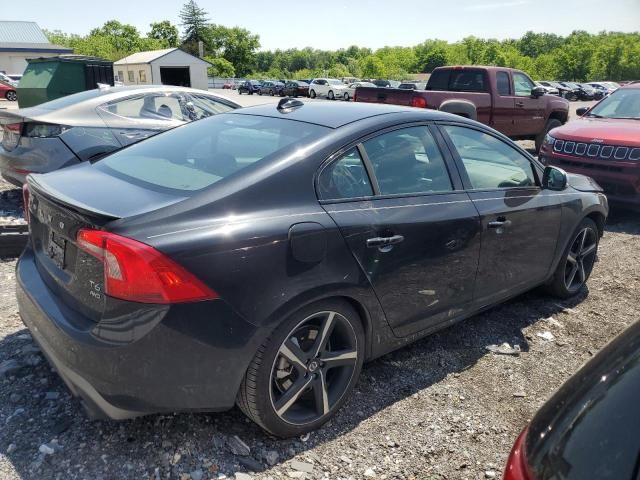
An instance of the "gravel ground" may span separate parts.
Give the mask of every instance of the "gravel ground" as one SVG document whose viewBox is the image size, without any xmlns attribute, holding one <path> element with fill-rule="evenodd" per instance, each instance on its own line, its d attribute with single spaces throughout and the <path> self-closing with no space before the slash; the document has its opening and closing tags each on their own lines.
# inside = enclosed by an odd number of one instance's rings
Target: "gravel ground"
<svg viewBox="0 0 640 480">
<path fill-rule="evenodd" d="M 184 414 L 151 416 L 124 422 L 91 421 L 38 351 L 18 317 L 15 296 L 15 260 L 0 262 L 0 479 L 158 479 L 201 480 L 234 477 L 238 480 L 299 478 L 314 479 L 356 479 L 367 478 L 419 480 L 499 478 L 511 445 L 521 429 L 552 392 L 618 332 L 640 317 L 640 256 L 640 224 L 635 213 L 614 212 L 601 245 L 599 259 L 586 292 L 574 300 L 561 303 L 534 291 L 366 365 L 353 397 L 329 425 L 303 439 L 277 440 L 248 421 L 237 409 L 223 414 Z M 505 343 L 521 349 L 517 356 L 492 353 L 488 347 Z"/>
</svg>

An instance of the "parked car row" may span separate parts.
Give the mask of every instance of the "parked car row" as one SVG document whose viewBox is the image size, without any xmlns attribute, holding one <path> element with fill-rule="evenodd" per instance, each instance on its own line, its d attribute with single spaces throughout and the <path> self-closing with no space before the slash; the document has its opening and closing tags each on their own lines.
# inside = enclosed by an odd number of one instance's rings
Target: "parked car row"
<svg viewBox="0 0 640 480">
<path fill-rule="evenodd" d="M 616 90 L 621 86 L 613 82 L 592 82 L 588 83 L 568 82 L 546 81 L 540 81 L 535 83 L 537 83 L 548 89 L 548 93 L 560 96 L 571 101 L 582 100 L 599 100 Z"/>
</svg>

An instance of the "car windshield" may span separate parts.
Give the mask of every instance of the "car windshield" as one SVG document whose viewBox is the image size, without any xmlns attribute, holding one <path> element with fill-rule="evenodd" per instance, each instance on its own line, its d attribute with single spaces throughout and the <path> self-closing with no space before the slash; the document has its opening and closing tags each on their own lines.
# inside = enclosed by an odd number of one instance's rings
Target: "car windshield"
<svg viewBox="0 0 640 480">
<path fill-rule="evenodd" d="M 342 84 L 344 83 L 339 80 L 330 79 L 329 81 L 328 79 L 328 83 L 332 85 L 344 85 Z"/>
<path fill-rule="evenodd" d="M 605 85 L 611 87 L 609 88 L 617 89 L 621 87 L 618 83 L 614 82 L 604 82 Z"/>
<path fill-rule="evenodd" d="M 623 118 L 640 119 L 640 88 L 631 88 L 629 89 L 618 89 L 595 106 L 588 114 L 588 116 L 607 118 Z"/>
<path fill-rule="evenodd" d="M 95 167 L 128 182 L 153 190 L 184 196 L 208 187 L 219 181 L 253 165 L 266 161 L 285 151 L 292 151 L 319 138 L 327 128 L 321 126 L 289 120 L 261 116 L 221 114 L 153 137 L 106 157 L 95 163 Z"/>
</svg>

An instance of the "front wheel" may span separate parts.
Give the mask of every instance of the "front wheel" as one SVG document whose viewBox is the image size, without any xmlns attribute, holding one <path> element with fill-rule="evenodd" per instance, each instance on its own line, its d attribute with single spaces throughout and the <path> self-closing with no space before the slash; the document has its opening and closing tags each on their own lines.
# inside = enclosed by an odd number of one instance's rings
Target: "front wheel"
<svg viewBox="0 0 640 480">
<path fill-rule="evenodd" d="M 346 91 L 343 96 L 343 98 L 345 101 L 349 101 L 350 99 L 350 97 L 348 93 Z"/>
<path fill-rule="evenodd" d="M 329 100 L 334 100 L 335 98 L 334 92 L 330 90 L 331 91 L 329 91 L 327 96 Z"/>
<path fill-rule="evenodd" d="M 577 294 L 585 285 L 589 278 L 596 260 L 600 236 L 598 228 L 595 222 L 589 218 L 585 218 L 576 229 L 560 261 L 548 288 L 552 294 L 562 299 L 567 299 Z"/>
<path fill-rule="evenodd" d="M 11 101 L 16 101 L 17 99 L 17 93 L 14 91 L 7 91 L 5 95 L 6 100 Z"/>
<path fill-rule="evenodd" d="M 337 300 L 328 300 L 315 303 L 301 310 L 284 322 L 258 350 L 247 371 L 238 393 L 237 402 L 242 411 L 252 420 L 269 432 L 280 437 L 293 437 L 315 430 L 329 420 L 340 408 L 351 394 L 361 370 L 364 358 L 364 333 L 359 316 L 352 306 L 345 302 Z"/>
</svg>

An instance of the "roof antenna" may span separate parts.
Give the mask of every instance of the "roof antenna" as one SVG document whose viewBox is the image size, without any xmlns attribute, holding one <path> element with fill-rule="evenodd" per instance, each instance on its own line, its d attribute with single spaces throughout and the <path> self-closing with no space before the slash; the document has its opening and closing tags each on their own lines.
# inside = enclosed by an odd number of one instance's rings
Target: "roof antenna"
<svg viewBox="0 0 640 480">
<path fill-rule="evenodd" d="M 304 102 L 293 98 L 287 97 L 281 99 L 278 103 L 277 109 L 282 113 L 289 113 L 294 110 L 303 106 L 304 106 Z"/>
</svg>

